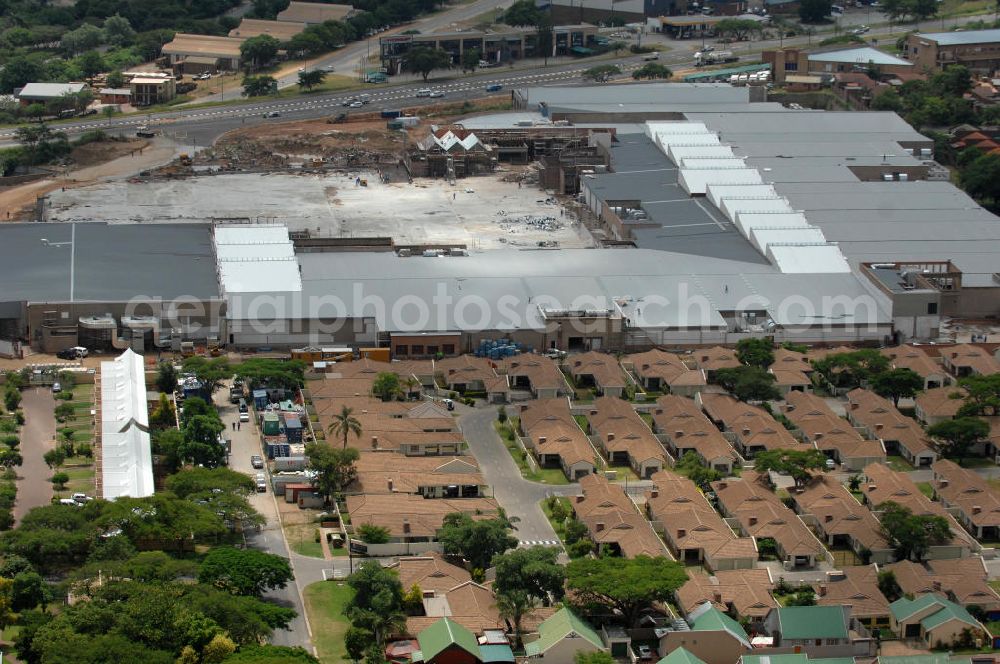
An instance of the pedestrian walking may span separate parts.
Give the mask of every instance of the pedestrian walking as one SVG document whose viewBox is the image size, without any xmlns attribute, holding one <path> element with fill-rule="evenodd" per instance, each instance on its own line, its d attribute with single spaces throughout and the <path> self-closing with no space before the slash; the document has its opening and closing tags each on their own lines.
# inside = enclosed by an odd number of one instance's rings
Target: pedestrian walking
<svg viewBox="0 0 1000 664">
<path fill-rule="evenodd" d="M 237 430 L 239 431 L 241 428 L 241 423 L 238 422 L 237 425 Z"/>
<path fill-rule="evenodd" d="M 235 430 L 236 430 L 237 423 L 235 422 L 233 422 L 232 425 L 232 429 Z"/>
</svg>

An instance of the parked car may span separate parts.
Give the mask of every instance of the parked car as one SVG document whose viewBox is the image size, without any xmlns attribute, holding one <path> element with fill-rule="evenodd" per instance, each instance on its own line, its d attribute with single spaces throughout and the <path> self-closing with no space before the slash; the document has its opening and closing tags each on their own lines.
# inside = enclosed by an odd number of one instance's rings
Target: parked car
<svg viewBox="0 0 1000 664">
<path fill-rule="evenodd" d="M 638 648 L 639 659 L 644 661 L 648 661 L 653 659 L 652 650 L 648 645 L 639 645 Z"/>
<path fill-rule="evenodd" d="M 825 463 L 826 469 L 829 470 L 835 470 L 837 466 L 836 462 L 832 459 L 827 459 Z"/>
<path fill-rule="evenodd" d="M 262 457 L 258 455 L 252 455 L 251 458 L 251 464 L 253 468 L 258 469 L 264 469 L 264 462 Z"/>
<path fill-rule="evenodd" d="M 81 356 L 78 351 L 77 347 L 73 347 L 60 350 L 56 354 L 57 358 L 72 360 L 79 359 Z"/>
<path fill-rule="evenodd" d="M 84 493 L 75 493 L 71 496 L 73 500 L 78 503 L 85 503 L 94 499 Z"/>
<path fill-rule="evenodd" d="M 54 382 L 52 385 L 52 392 L 55 394 L 59 393 L 62 391 L 60 382 Z"/>
<path fill-rule="evenodd" d="M 567 352 L 558 349 L 552 348 L 545 351 L 543 355 L 551 359 L 560 359 L 566 357 Z"/>
<path fill-rule="evenodd" d="M 446 407 L 448 411 L 453 411 L 455 407 L 454 401 L 451 399 L 446 398 L 442 400 L 442 402 Z"/>
<path fill-rule="evenodd" d="M 250 417 L 248 412 L 240 412 L 239 417 L 239 421 L 242 422 L 248 422 L 250 421 Z"/>
</svg>

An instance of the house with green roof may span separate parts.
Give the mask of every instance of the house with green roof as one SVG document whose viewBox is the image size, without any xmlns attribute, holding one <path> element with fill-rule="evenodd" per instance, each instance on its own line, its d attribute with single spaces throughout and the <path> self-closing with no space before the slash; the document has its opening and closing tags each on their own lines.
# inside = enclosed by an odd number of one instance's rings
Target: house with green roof
<svg viewBox="0 0 1000 664">
<path fill-rule="evenodd" d="M 427 664 L 483 664 L 483 658 L 477 638 L 472 632 L 446 617 L 437 621 L 419 633 L 417 639 L 420 650 L 412 654 L 412 660 L 416 662 L 421 661 Z"/>
<path fill-rule="evenodd" d="M 978 639 L 989 644 L 989 636 L 984 626 L 971 615 L 965 608 L 938 595 L 928 594 L 913 599 L 901 598 L 890 605 L 893 628 L 904 638 L 914 638 L 919 639 L 930 648 L 935 647 L 949 647 L 958 644 L 964 640 L 972 639 L 973 643 Z"/>
<path fill-rule="evenodd" d="M 773 640 L 773 648 L 798 648 L 812 660 L 819 658 L 861 657 L 875 656 L 875 641 L 865 627 L 850 617 L 852 608 L 848 603 L 843 605 L 787 607 L 772 609 L 764 619 L 763 628 Z"/>
<path fill-rule="evenodd" d="M 576 652 L 585 652 L 606 651 L 605 644 L 598 633 L 568 608 L 563 608 L 538 625 L 536 638 L 525 643 L 525 655 L 530 658 L 544 658 L 546 664 L 573 664 Z"/>
<path fill-rule="evenodd" d="M 806 653 L 791 653 L 787 654 L 759 655 L 744 655 L 738 664 L 855 664 L 855 660 L 851 657 L 837 658 L 810 658 Z"/>
<path fill-rule="evenodd" d="M 689 613 L 687 618 L 686 629 L 675 627 L 657 630 L 659 640 L 658 653 L 672 653 L 679 649 L 684 649 L 692 656 L 705 662 L 735 662 L 745 653 L 751 652 L 750 640 L 742 626 L 728 615 L 720 611 L 710 602 L 704 602 Z"/>
<path fill-rule="evenodd" d="M 680 647 L 658 661 L 657 664 L 707 664 L 685 648 Z"/>
</svg>

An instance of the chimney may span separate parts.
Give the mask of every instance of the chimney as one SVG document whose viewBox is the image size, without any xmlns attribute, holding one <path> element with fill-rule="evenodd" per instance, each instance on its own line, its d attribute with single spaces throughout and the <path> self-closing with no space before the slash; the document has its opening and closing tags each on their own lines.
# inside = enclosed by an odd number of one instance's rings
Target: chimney
<svg viewBox="0 0 1000 664">
<path fill-rule="evenodd" d="M 948 486 L 949 484 L 949 480 L 942 477 L 939 481 L 939 487 L 943 488 Z"/>
<path fill-rule="evenodd" d="M 933 590 L 936 592 L 940 592 L 942 588 L 942 586 L 941 581 L 937 580 L 934 580 L 932 586 L 933 584 Z"/>
<path fill-rule="evenodd" d="M 539 436 L 538 439 L 538 444 L 541 445 L 546 443 L 547 441 L 547 437 L 545 436 Z"/>
<path fill-rule="evenodd" d="M 371 439 L 371 446 L 373 450 L 378 449 L 379 445 L 379 441 L 378 436 L 372 436 Z"/>
<path fill-rule="evenodd" d="M 859 404 L 855 402 L 851 402 L 850 405 L 850 410 L 856 410 L 859 408 Z"/>
<path fill-rule="evenodd" d="M 403 533 L 408 535 L 411 531 L 411 527 L 408 519 L 404 518 L 402 522 Z"/>
<path fill-rule="evenodd" d="M 650 498 L 656 498 L 659 496 L 659 492 L 657 488 L 653 488 L 650 492 Z"/>
<path fill-rule="evenodd" d="M 451 375 L 455 373 L 457 371 L 453 368 L 452 368 L 448 370 L 448 374 Z"/>
<path fill-rule="evenodd" d="M 728 485 L 726 481 L 722 481 L 718 483 L 718 490 L 722 490 L 726 489 Z"/>
<path fill-rule="evenodd" d="M 875 425 L 875 429 L 876 431 L 880 431 L 884 428 L 884 424 L 880 423 L 876 423 Z"/>
<path fill-rule="evenodd" d="M 615 433 L 611 432 L 609 432 L 606 437 L 608 442 L 611 442 L 615 440 Z"/>
<path fill-rule="evenodd" d="M 595 525 L 595 532 L 600 532 L 604 530 L 606 525 L 602 522 L 597 522 Z"/>
<path fill-rule="evenodd" d="M 650 367 L 651 366 L 647 363 L 643 363 L 642 366 L 642 370 L 648 370 Z"/>
<path fill-rule="evenodd" d="M 814 435 L 814 439 L 817 443 L 818 442 L 824 439 L 825 435 L 824 433 L 820 432 L 819 432 Z"/>
<path fill-rule="evenodd" d="M 394 482 L 392 478 L 388 478 L 387 484 L 388 486 L 388 490 L 389 492 L 393 492 L 394 484 Z"/>
<path fill-rule="evenodd" d="M 753 516 L 749 517 L 749 524 L 750 526 L 754 526 L 758 523 L 758 519 L 756 516 Z"/>
<path fill-rule="evenodd" d="M 578 495 L 574 498 L 576 503 L 581 503 L 585 500 L 585 496 L 583 495 Z"/>
<path fill-rule="evenodd" d="M 818 588 L 819 592 L 818 593 L 820 597 L 825 597 L 827 594 L 827 586 L 825 583 L 821 583 Z"/>
<path fill-rule="evenodd" d="M 867 488 L 868 488 L 869 491 L 874 491 L 878 489 L 877 484 L 873 483 L 870 483 Z"/>
<path fill-rule="evenodd" d="M 674 438 L 676 439 L 683 438 L 684 432 L 679 430 L 674 432 Z"/>
<path fill-rule="evenodd" d="M 829 523 L 833 521 L 834 519 L 833 515 L 828 514 L 824 516 L 824 521 L 825 523 Z"/>
<path fill-rule="evenodd" d="M 525 404 L 522 404 L 520 407 L 520 412 L 522 412 L 522 413 L 527 410 L 528 410 L 529 406 Z"/>
<path fill-rule="evenodd" d="M 982 510 L 981 506 L 975 504 L 972 508 L 972 514 L 977 515 L 975 514 L 979 514 L 983 511 Z"/>
<path fill-rule="evenodd" d="M 681 539 L 685 537 L 686 535 L 686 529 L 678 529 L 677 532 L 677 539 Z"/>
<path fill-rule="evenodd" d="M 716 590 L 713 594 L 713 602 L 716 604 L 722 604 L 723 600 L 721 591 Z"/>
<path fill-rule="evenodd" d="M 598 415 L 598 411 L 596 409 L 592 409 L 588 412 L 590 416 L 594 416 Z"/>
<path fill-rule="evenodd" d="M 662 415 L 664 412 L 662 408 L 657 408 L 655 409 L 654 410 L 654 414 L 658 415 Z"/>
<path fill-rule="evenodd" d="M 751 429 L 745 426 L 742 430 L 742 435 L 745 436 L 749 436 L 751 433 Z"/>
<path fill-rule="evenodd" d="M 707 362 L 710 359 L 708 355 L 702 355 L 700 358 L 700 362 L 703 363 Z"/>
</svg>

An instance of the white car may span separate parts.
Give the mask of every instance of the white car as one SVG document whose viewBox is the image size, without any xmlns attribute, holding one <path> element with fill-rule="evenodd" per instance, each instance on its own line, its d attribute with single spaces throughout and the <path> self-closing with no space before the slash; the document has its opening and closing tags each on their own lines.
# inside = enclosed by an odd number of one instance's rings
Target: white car
<svg viewBox="0 0 1000 664">
<path fill-rule="evenodd" d="M 433 92 L 429 89 L 421 89 L 416 92 L 416 97 L 431 97 Z"/>
<path fill-rule="evenodd" d="M 247 412 L 240 412 L 239 417 L 239 421 L 242 422 L 249 422 L 250 420 L 249 413 Z"/>
<path fill-rule="evenodd" d="M 445 96 L 445 92 L 441 91 L 432 91 L 429 96 L 429 97 L 434 98 L 440 98 Z"/>
<path fill-rule="evenodd" d="M 363 107 L 364 103 L 359 100 L 355 100 L 349 104 L 350 109 L 351 108 L 359 108 Z"/>
</svg>

